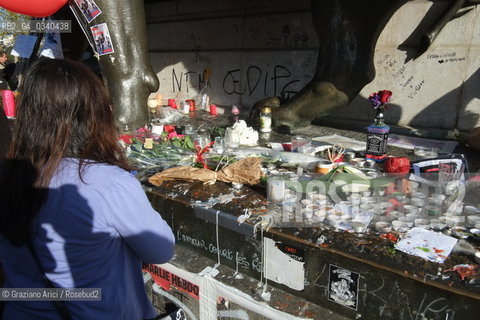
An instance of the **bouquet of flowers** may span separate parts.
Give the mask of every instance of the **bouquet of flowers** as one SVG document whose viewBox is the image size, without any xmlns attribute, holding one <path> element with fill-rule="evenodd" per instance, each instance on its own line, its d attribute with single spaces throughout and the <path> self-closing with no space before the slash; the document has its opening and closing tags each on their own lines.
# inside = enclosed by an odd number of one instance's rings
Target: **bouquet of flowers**
<svg viewBox="0 0 480 320">
<path fill-rule="evenodd" d="M 372 107 L 375 109 L 381 109 L 386 108 L 388 103 L 391 99 L 393 93 L 389 90 L 380 90 L 380 91 L 372 93 L 369 97 L 368 99 L 371 103 Z"/>
</svg>

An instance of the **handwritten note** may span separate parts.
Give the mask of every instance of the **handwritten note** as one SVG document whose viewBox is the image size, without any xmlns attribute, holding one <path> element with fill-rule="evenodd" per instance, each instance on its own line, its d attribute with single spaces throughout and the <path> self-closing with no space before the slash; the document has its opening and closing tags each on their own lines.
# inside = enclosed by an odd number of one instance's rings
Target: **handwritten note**
<svg viewBox="0 0 480 320">
<path fill-rule="evenodd" d="M 395 246 L 396 249 L 406 253 L 420 257 L 433 262 L 443 263 L 449 255 L 457 242 L 458 239 L 435 232 L 420 228 L 412 228 Z"/>
</svg>

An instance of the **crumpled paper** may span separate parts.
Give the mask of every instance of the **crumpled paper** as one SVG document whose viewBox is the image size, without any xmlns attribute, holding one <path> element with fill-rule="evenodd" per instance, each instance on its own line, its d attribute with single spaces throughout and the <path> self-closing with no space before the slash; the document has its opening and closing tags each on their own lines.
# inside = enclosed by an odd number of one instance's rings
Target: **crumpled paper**
<svg viewBox="0 0 480 320">
<path fill-rule="evenodd" d="M 211 170 L 203 168 L 195 168 L 190 166 L 172 167 L 156 174 L 147 179 L 150 183 L 156 186 L 160 186 L 165 181 L 176 180 L 197 181 L 201 181 L 205 183 L 213 183 L 217 180 L 230 183 L 232 182 L 250 185 L 254 185 L 259 183 L 262 174 L 261 169 L 261 162 L 259 158 L 249 157 L 227 166 L 215 172 Z"/>
</svg>

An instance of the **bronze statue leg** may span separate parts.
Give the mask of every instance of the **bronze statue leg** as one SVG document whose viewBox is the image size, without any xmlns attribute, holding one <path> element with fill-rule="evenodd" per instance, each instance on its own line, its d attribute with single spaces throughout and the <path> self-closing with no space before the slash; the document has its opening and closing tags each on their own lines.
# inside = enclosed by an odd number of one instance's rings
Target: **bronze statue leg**
<svg viewBox="0 0 480 320">
<path fill-rule="evenodd" d="M 159 85 L 158 79 L 151 66 L 148 53 L 147 35 L 143 0 L 120 0 L 116 1 L 106 0 L 94 0 L 103 13 L 89 23 L 84 23 L 85 30 L 90 33 L 90 27 L 102 23 L 107 23 L 113 46 L 114 53 L 100 56 L 99 61 L 109 92 L 112 105 L 120 129 L 135 129 L 146 124 L 148 112 L 147 101 L 149 94 L 157 90 Z M 79 10 L 76 14 L 81 14 Z"/>
<path fill-rule="evenodd" d="M 370 1 L 348 0 L 312 0 L 312 19 L 319 42 L 319 49 L 315 76 L 313 80 L 294 97 L 272 111 L 273 121 L 276 128 L 283 126 L 292 127 L 302 126 L 347 104 L 357 95 L 366 84 L 373 80 L 375 73 L 373 58 L 375 46 L 378 38 L 386 24 L 398 8 L 408 0 L 374 0 Z M 254 104 L 255 111 L 263 102 Z"/>
</svg>

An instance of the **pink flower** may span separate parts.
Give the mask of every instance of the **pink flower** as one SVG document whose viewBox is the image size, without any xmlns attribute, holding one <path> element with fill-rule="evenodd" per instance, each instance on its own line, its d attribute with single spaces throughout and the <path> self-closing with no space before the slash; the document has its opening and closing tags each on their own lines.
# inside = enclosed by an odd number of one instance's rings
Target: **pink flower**
<svg viewBox="0 0 480 320">
<path fill-rule="evenodd" d="M 149 132 L 148 128 L 146 127 L 141 127 L 137 129 L 136 132 L 142 133 Z"/>
<path fill-rule="evenodd" d="M 177 132 L 175 131 L 173 131 L 169 133 L 167 137 L 167 139 L 176 138 L 180 138 L 185 137 L 185 135 L 181 135 L 177 134 Z"/>
</svg>

